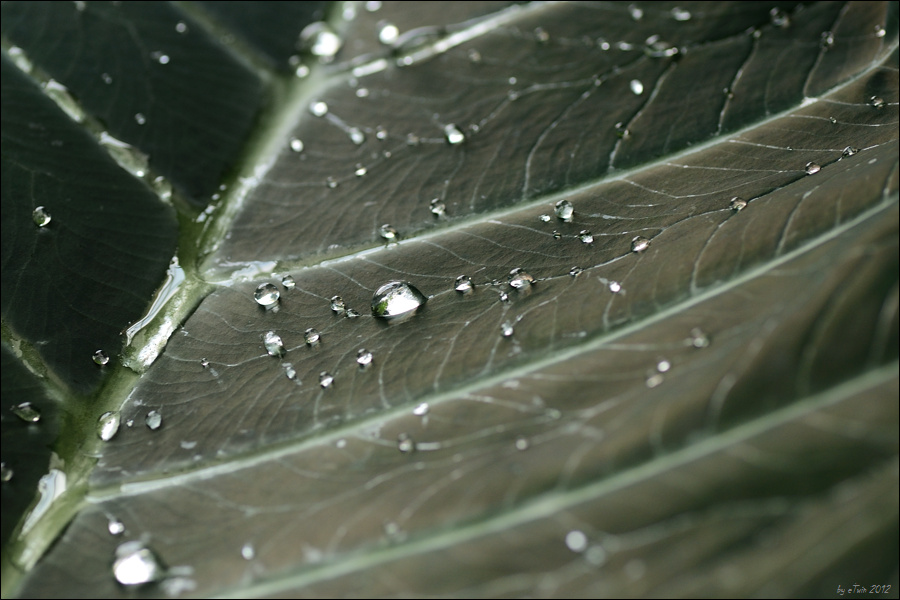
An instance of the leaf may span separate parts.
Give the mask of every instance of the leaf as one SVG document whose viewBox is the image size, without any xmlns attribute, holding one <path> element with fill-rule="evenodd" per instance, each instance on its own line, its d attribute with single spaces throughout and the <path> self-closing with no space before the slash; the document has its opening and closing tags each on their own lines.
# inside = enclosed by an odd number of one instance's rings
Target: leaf
<svg viewBox="0 0 900 600">
<path fill-rule="evenodd" d="M 319 7 L 225 4 L 60 7 L 3 5 L 4 49 L 3 128 L 4 292 L 10 271 L 34 278 L 27 239 L 43 237 L 30 220 L 31 203 L 42 196 L 23 184 L 7 188 L 7 173 L 39 174 L 89 207 L 91 187 L 122 177 L 149 200 L 122 200 L 133 221 L 97 223 L 101 237 L 170 232 L 146 244 L 158 266 L 141 277 L 140 302 L 103 314 L 112 330 L 135 322 L 120 356 L 104 369 L 50 357 L 76 355 L 75 336 L 48 339 L 26 327 L 44 311 L 4 293 L 4 376 L 62 415 L 50 468 L 67 476 L 65 493 L 40 488 L 39 501 L 20 518 L 27 491 L 47 466 L 46 438 L 23 442 L 40 454 L 4 486 L 3 521 L 20 520 L 4 550 L 4 596 L 127 596 L 825 596 L 856 585 L 889 585 L 896 596 L 898 505 L 898 91 L 897 8 L 892 3 L 783 5 L 707 3 L 673 5 L 453 3 L 415 12 L 387 3 L 343 4 L 308 31 L 334 31 L 344 44 L 333 60 L 290 53 Z M 130 159 L 146 154 L 149 175 L 135 179 L 107 158 L 102 169 L 64 167 L 67 149 L 43 158 L 27 125 L 52 119 L 87 146 L 73 159 L 101 161 L 105 128 L 135 147 L 113 155 L 134 173 Z M 109 568 L 125 541 L 143 543 L 166 567 L 166 576 L 135 591 L 116 582 Z M 124 125 L 141 96 L 125 85 L 114 98 L 86 70 L 114 58 L 122 76 L 150 86 L 160 113 L 138 127 Z M 388 321 L 371 314 L 375 290 L 391 280 L 411 282 L 428 299 L 412 314 Z M 140 209 L 171 215 L 178 214 L 178 269 L 161 270 L 172 254 L 172 223 L 141 227 Z M 124 425 L 108 443 L 96 438 L 97 417 L 116 408 Z M 104 294 L 119 279 L 85 278 L 69 296 Z M 269 310 L 253 300 L 257 288 L 270 282 L 281 297 Z M 4 413 L 4 463 L 29 461 L 15 453 Z M 51 44 L 48 24 L 59 22 L 73 33 Z M 48 98 L 87 115 L 69 122 Z M 454 290 L 460 275 L 470 277 L 474 290 Z M 76 329 L 95 317 L 60 319 Z M 84 371 L 96 377 L 93 387 L 78 387 Z M 34 100 L 6 104 L 18 89 Z M 145 271 L 137 258 L 121 269 Z"/>
</svg>

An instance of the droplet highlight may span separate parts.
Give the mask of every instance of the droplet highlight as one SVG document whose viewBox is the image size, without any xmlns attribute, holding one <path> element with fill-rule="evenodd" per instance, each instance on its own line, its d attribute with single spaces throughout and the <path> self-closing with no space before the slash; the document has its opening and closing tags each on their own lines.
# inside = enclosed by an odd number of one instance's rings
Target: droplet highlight
<svg viewBox="0 0 900 600">
<path fill-rule="evenodd" d="M 581 530 L 572 530 L 567 533 L 565 539 L 566 546 L 573 552 L 580 553 L 586 551 L 588 544 L 588 538 Z"/>
<path fill-rule="evenodd" d="M 884 99 L 878 96 L 872 96 L 869 101 L 869 104 L 873 107 L 877 109 L 882 109 L 885 105 Z"/>
<path fill-rule="evenodd" d="M 315 101 L 310 104 L 310 111 L 313 115 L 318 117 L 322 117 L 328 113 L 328 105 L 323 101 Z"/>
<path fill-rule="evenodd" d="M 165 577 L 166 568 L 154 552 L 145 546 L 143 542 L 137 541 L 131 541 L 121 544 L 116 550 L 116 558 L 112 567 L 113 574 L 118 583 L 125 586 L 137 586 L 161 580 Z"/>
<path fill-rule="evenodd" d="M 406 433 L 402 433 L 398 435 L 398 450 L 402 453 L 413 453 L 416 449 L 416 445 L 413 439 Z"/>
<path fill-rule="evenodd" d="M 393 281 L 385 284 L 378 288 L 373 297 L 371 307 L 373 316 L 389 319 L 413 313 L 426 302 L 427 298 L 414 286 L 407 282 Z"/>
<path fill-rule="evenodd" d="M 324 22 L 315 22 L 305 27 L 301 32 L 299 38 L 299 43 L 300 49 L 305 50 L 318 57 L 324 62 L 331 61 L 340 49 L 342 44 L 341 38 L 333 31 L 329 25 Z"/>
<path fill-rule="evenodd" d="M 432 214 L 436 217 L 441 217 L 445 215 L 446 211 L 446 207 L 445 203 L 438 198 L 436 198 L 431 200 L 429 208 Z"/>
<path fill-rule="evenodd" d="M 591 232 L 587 230 L 583 230 L 579 232 L 579 240 L 585 244 L 593 244 L 594 238 Z"/>
<path fill-rule="evenodd" d="M 514 325 L 508 321 L 501 324 L 500 328 L 502 336 L 506 338 L 511 337 L 514 333 Z"/>
<path fill-rule="evenodd" d="M 282 279 L 282 284 L 285 289 L 289 290 L 294 288 L 296 284 L 294 278 L 290 275 L 285 275 Z"/>
<path fill-rule="evenodd" d="M 293 152 L 298 153 L 302 152 L 304 149 L 304 145 L 303 141 L 298 138 L 292 138 L 289 143 L 290 148 Z"/>
<path fill-rule="evenodd" d="M 116 536 L 124 533 L 125 529 L 125 525 L 120 520 L 113 518 L 109 518 L 107 525 L 107 529 L 110 535 Z"/>
<path fill-rule="evenodd" d="M 399 240 L 399 236 L 398 232 L 394 227 L 389 224 L 384 224 L 379 227 L 378 234 L 385 240 L 389 242 L 395 242 Z"/>
<path fill-rule="evenodd" d="M 427 415 L 429 411 L 429 407 L 428 403 L 424 402 L 416 406 L 413 410 L 413 414 L 417 416 L 423 416 Z"/>
<path fill-rule="evenodd" d="M 29 402 L 25 402 L 11 406 L 11 411 L 21 420 L 28 423 L 36 423 L 40 421 L 41 415 L 39 410 Z"/>
<path fill-rule="evenodd" d="M 636 79 L 632 79 L 629 84 L 630 90 L 636 95 L 642 95 L 644 91 L 644 86 L 642 82 Z"/>
</svg>

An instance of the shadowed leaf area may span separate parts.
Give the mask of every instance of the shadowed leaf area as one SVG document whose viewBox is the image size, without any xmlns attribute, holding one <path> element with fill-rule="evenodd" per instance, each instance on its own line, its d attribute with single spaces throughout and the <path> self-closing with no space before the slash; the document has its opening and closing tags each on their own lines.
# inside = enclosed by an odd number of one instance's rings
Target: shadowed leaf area
<svg viewBox="0 0 900 600">
<path fill-rule="evenodd" d="M 898 597 L 898 346 L 900 339 L 898 272 L 898 10 L 895 3 L 419 3 L 319 3 L 39 4 L 3 3 L 3 594 L 9 597 L 509 597 L 831 597 L 845 593 Z M 20 403 L 41 407 L 45 419 L 26 423 Z M 98 347 L 111 357 L 105 365 L 91 360 Z"/>
</svg>

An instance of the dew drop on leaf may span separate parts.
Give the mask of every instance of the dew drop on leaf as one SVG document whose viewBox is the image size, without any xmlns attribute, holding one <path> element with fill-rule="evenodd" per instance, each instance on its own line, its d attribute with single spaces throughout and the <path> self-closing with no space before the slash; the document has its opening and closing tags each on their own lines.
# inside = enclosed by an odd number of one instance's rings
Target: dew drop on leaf
<svg viewBox="0 0 900 600">
<path fill-rule="evenodd" d="M 705 348 L 709 346 L 710 341 L 706 334 L 702 330 L 698 328 L 691 329 L 691 336 L 690 340 L 693 347 L 698 348 Z"/>
<path fill-rule="evenodd" d="M 388 138 L 388 133 L 386 129 L 382 126 L 377 126 L 375 131 L 375 135 L 376 139 L 380 140 L 384 140 Z"/>
<path fill-rule="evenodd" d="M 183 21 L 179 21 L 176 25 L 175 28 L 176 32 L 183 34 L 187 32 L 188 32 L 188 26 Z"/>
<path fill-rule="evenodd" d="M 317 345 L 320 341 L 321 337 L 319 332 L 313 328 L 308 328 L 305 332 L 304 336 L 304 340 L 306 344 L 310 346 Z"/>
<path fill-rule="evenodd" d="M 255 556 L 255 550 L 252 544 L 246 542 L 241 549 L 241 556 L 246 560 L 252 560 Z"/>
<path fill-rule="evenodd" d="M 738 212 L 746 208 L 748 204 L 747 201 L 739 197 L 733 197 L 730 202 L 730 206 L 733 211 Z"/>
<path fill-rule="evenodd" d="M 145 546 L 143 542 L 137 541 L 130 541 L 122 544 L 116 549 L 116 557 L 112 567 L 113 574 L 118 583 L 125 586 L 135 586 L 157 581 L 164 578 L 166 569 L 154 552 Z"/>
<path fill-rule="evenodd" d="M 515 442 L 516 449 L 520 451 L 524 451 L 528 449 L 530 445 L 527 439 L 523 437 L 518 437 Z"/>
<path fill-rule="evenodd" d="M 98 437 L 103 441 L 110 441 L 116 434 L 120 425 L 120 414 L 116 411 L 110 411 L 102 414 L 99 418 L 97 428 Z"/>
<path fill-rule="evenodd" d="M 633 20 L 637 21 L 642 19 L 644 15 L 644 11 L 639 7 L 631 3 L 628 7 L 629 14 Z"/>
<path fill-rule="evenodd" d="M 12 468 L 4 462 L 0 462 L 0 480 L 4 483 L 8 482 L 13 478 L 14 472 Z"/>
<path fill-rule="evenodd" d="M 436 217 L 440 217 L 444 216 L 446 211 L 446 207 L 445 203 L 438 198 L 433 198 L 430 203 L 430 210 L 432 214 Z"/>
<path fill-rule="evenodd" d="M 378 234 L 385 240 L 389 242 L 395 242 L 399 240 L 399 235 L 397 231 L 394 227 L 389 224 L 384 224 L 379 227 Z"/>
<path fill-rule="evenodd" d="M 663 359 L 659 360 L 656 366 L 657 371 L 661 373 L 667 372 L 671 369 L 671 365 L 670 361 Z"/>
<path fill-rule="evenodd" d="M 805 172 L 809 175 L 813 175 L 821 171 L 821 166 L 814 162 L 808 162 L 805 168 Z"/>
<path fill-rule="evenodd" d="M 264 345 L 267 352 L 270 356 L 279 357 L 285 353 L 285 348 L 281 337 L 272 331 L 267 331 L 263 337 Z"/>
<path fill-rule="evenodd" d="M 299 38 L 299 45 L 301 50 L 305 50 L 325 61 L 331 60 L 341 48 L 342 42 L 341 38 L 334 32 L 328 24 L 320 21 L 307 25 L 301 32 Z"/>
<path fill-rule="evenodd" d="M 610 281 L 608 285 L 609 290 L 613 293 L 617 293 L 621 291 L 621 284 L 618 282 L 614 281 Z"/>
<path fill-rule="evenodd" d="M 455 124 L 448 124 L 444 126 L 444 132 L 447 142 L 454 146 L 462 143 L 465 141 L 465 135 L 458 128 Z"/>
<path fill-rule="evenodd" d="M 391 45 L 395 43 L 399 36 L 399 30 L 395 24 L 385 22 L 381 24 L 378 33 L 378 38 L 381 43 L 385 45 Z"/>
<path fill-rule="evenodd" d="M 147 120 L 145 115 L 144 114 L 139 112 L 134 115 L 135 120 L 138 125 L 142 125 L 146 124 Z"/>
<path fill-rule="evenodd" d="M 290 275 L 285 275 L 282 279 L 282 284 L 284 288 L 289 290 L 295 288 L 295 282 L 294 278 Z"/>
<path fill-rule="evenodd" d="M 872 96 L 869 101 L 870 105 L 877 109 L 880 109 L 884 107 L 885 103 L 884 99 L 878 96 Z"/>
<path fill-rule="evenodd" d="M 588 543 L 587 537 L 581 530 L 572 530 L 567 533 L 565 539 L 566 546 L 573 552 L 581 553 L 587 549 Z"/>
<path fill-rule="evenodd" d="M 502 323 L 500 328 L 501 330 L 501 335 L 504 337 L 511 337 L 514 333 L 514 328 L 513 324 L 507 321 L 507 322 Z"/>
<path fill-rule="evenodd" d="M 398 435 L 398 448 L 401 453 L 410 453 L 416 450 L 416 446 L 414 440 L 406 433 L 402 433 Z"/>
<path fill-rule="evenodd" d="M 304 144 L 303 141 L 295 137 L 290 140 L 289 144 L 290 148 L 293 152 L 298 153 L 302 152 L 304 148 Z"/>
<path fill-rule="evenodd" d="M 334 378 L 329 372 L 324 371 L 319 374 L 319 382 L 320 386 L 324 389 L 328 388 L 332 386 L 334 382 Z"/>
<path fill-rule="evenodd" d="M 555 213 L 558 219 L 568 222 L 572 220 L 574 213 L 574 206 L 569 200 L 559 200 L 555 206 Z"/>
<path fill-rule="evenodd" d="M 661 373 L 656 373 L 649 376 L 646 380 L 646 386 L 651 389 L 656 387 L 663 383 L 664 378 Z"/>
<path fill-rule="evenodd" d="M 857 148 L 850 146 L 846 146 L 842 152 L 842 156 L 847 157 L 852 156 L 859 152 L 859 148 Z"/>
<path fill-rule="evenodd" d="M 310 104 L 309 110 L 314 116 L 321 117 L 327 114 L 329 109 L 327 104 L 323 101 L 315 101 Z"/>
<path fill-rule="evenodd" d="M 296 381 L 297 373 L 291 362 L 286 362 L 281 364 L 283 368 L 286 376 L 289 380 Z"/>
<path fill-rule="evenodd" d="M 156 410 L 152 410 L 146 415 L 145 423 L 149 429 L 154 430 L 159 429 L 162 423 L 162 417 L 160 413 Z"/>
<path fill-rule="evenodd" d="M 461 275 L 456 278 L 454 285 L 454 288 L 457 292 L 466 293 L 470 292 L 475 288 L 470 277 L 466 275 Z"/>
<path fill-rule="evenodd" d="M 107 525 L 107 529 L 109 533 L 114 536 L 121 535 L 125 530 L 125 526 L 123 522 L 118 519 L 114 518 L 109 518 Z"/>
<path fill-rule="evenodd" d="M 539 218 L 542 222 L 550 222 L 551 218 L 550 215 L 546 214 L 542 214 Z"/>
<path fill-rule="evenodd" d="M 417 416 L 423 416 L 427 415 L 429 411 L 429 407 L 428 403 L 424 402 L 416 406 L 413 410 L 413 414 Z"/>
<path fill-rule="evenodd" d="M 280 297 L 280 293 L 275 285 L 271 283 L 263 283 L 258 286 L 254 294 L 255 301 L 262 307 L 269 308 L 276 304 Z"/>
<path fill-rule="evenodd" d="M 587 230 L 583 230 L 579 232 L 579 240 L 585 244 L 592 244 L 594 240 L 593 236 L 591 232 Z"/>
<path fill-rule="evenodd" d="M 508 280 L 509 285 L 516 289 L 520 290 L 529 288 L 535 281 L 533 277 L 522 269 L 520 268 L 516 268 L 509 273 Z"/>
<path fill-rule="evenodd" d="M 373 297 L 371 306 L 373 315 L 377 317 L 391 318 L 412 313 L 425 303 L 427 299 L 417 288 L 408 282 L 396 281 L 391 281 L 379 287 Z"/>
<path fill-rule="evenodd" d="M 356 177 L 360 177 L 364 176 L 367 172 L 367 168 L 361 164 L 357 164 L 355 169 L 354 174 Z"/>
<path fill-rule="evenodd" d="M 337 314 L 341 314 L 345 312 L 346 306 L 341 296 L 336 295 L 331 298 L 330 303 L 330 307 L 333 312 Z"/>
<path fill-rule="evenodd" d="M 645 237 L 641 236 L 637 236 L 632 239 L 631 248 L 632 252 L 639 253 L 644 251 L 648 249 L 651 243 L 649 239 Z"/>
<path fill-rule="evenodd" d="M 770 10 L 770 19 L 772 24 L 780 28 L 785 28 L 789 27 L 791 23 L 790 17 L 783 9 L 775 7 Z"/>
<path fill-rule="evenodd" d="M 11 406 L 11 411 L 21 420 L 28 423 L 36 423 L 40 421 L 40 411 L 29 402 L 25 402 Z"/>
<path fill-rule="evenodd" d="M 351 127 L 347 132 L 352 142 L 356 145 L 362 145 L 365 141 L 366 137 L 363 131 L 356 127 Z"/>
<path fill-rule="evenodd" d="M 671 9 L 671 14 L 674 20 L 681 22 L 690 20 L 692 15 L 689 10 L 676 6 Z"/>
<path fill-rule="evenodd" d="M 360 349 L 357 354 L 356 361 L 362 368 L 368 367 L 372 362 L 374 358 L 372 352 L 365 349 Z"/>
<path fill-rule="evenodd" d="M 109 359 L 108 355 L 102 350 L 97 350 L 92 356 L 93 362 L 98 365 L 105 365 L 109 363 Z"/>
<path fill-rule="evenodd" d="M 210 361 L 206 358 L 201 358 L 200 363 L 201 367 L 205 369 L 209 367 L 210 363 Z"/>
<path fill-rule="evenodd" d="M 51 222 L 51 216 L 47 210 L 43 206 L 39 206 L 35 208 L 32 214 L 33 222 L 39 227 L 44 227 Z"/>
<path fill-rule="evenodd" d="M 820 44 L 823 49 L 828 49 L 833 47 L 835 42 L 834 35 L 832 31 L 826 31 L 821 34 Z"/>
<path fill-rule="evenodd" d="M 583 268 L 576 266 L 575 266 L 570 269 L 568 274 L 573 277 L 577 277 L 579 275 L 583 272 Z"/>
<path fill-rule="evenodd" d="M 629 86 L 631 90 L 635 95 L 639 95 L 643 94 L 644 90 L 644 86 L 642 82 L 636 79 L 630 80 Z"/>
<path fill-rule="evenodd" d="M 556 240 L 557 240 L 561 239 L 562 235 L 559 231 L 555 230 L 553 230 L 551 236 Z"/>
</svg>

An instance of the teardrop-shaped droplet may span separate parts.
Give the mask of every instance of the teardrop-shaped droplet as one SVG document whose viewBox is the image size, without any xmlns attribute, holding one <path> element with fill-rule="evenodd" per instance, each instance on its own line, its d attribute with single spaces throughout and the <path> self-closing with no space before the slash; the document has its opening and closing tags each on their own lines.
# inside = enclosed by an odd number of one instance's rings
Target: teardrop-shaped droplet
<svg viewBox="0 0 900 600">
<path fill-rule="evenodd" d="M 508 277 L 508 282 L 511 287 L 521 290 L 529 288 L 535 281 L 533 277 L 522 269 L 520 268 L 516 268 L 511 271 Z"/>
<path fill-rule="evenodd" d="M 97 350 L 92 356 L 93 362 L 98 365 L 105 365 L 109 362 L 109 358 L 103 350 Z"/>
<path fill-rule="evenodd" d="M 884 107 L 885 103 L 884 99 L 878 96 L 872 96 L 870 99 L 870 105 L 877 109 L 880 109 Z"/>
<path fill-rule="evenodd" d="M 806 165 L 805 170 L 808 175 L 812 175 L 817 173 L 821 171 L 821 166 L 814 162 L 808 162 Z"/>
<path fill-rule="evenodd" d="M 331 298 L 330 303 L 330 307 L 333 312 L 337 314 L 341 314 L 345 312 L 346 306 L 341 296 L 336 295 Z"/>
<path fill-rule="evenodd" d="M 415 311 L 426 302 L 427 298 L 414 286 L 408 282 L 392 281 L 383 285 L 376 291 L 372 301 L 372 314 L 377 317 L 392 318 L 406 315 Z"/>
<path fill-rule="evenodd" d="M 455 290 L 462 293 L 466 293 L 470 292 L 475 288 L 470 277 L 466 275 L 461 275 L 456 278 L 454 286 Z"/>
<path fill-rule="evenodd" d="M 301 153 L 304 149 L 304 145 L 303 141 L 298 138 L 291 138 L 289 145 L 291 150 L 296 153 Z"/>
<path fill-rule="evenodd" d="M 430 210 L 434 216 L 439 217 L 444 216 L 446 211 L 446 207 L 445 203 L 438 198 L 436 198 L 431 200 L 430 205 Z"/>
<path fill-rule="evenodd" d="M 267 352 L 270 356 L 279 357 L 285 353 L 285 348 L 281 337 L 272 331 L 267 331 L 263 337 L 264 345 Z"/>
<path fill-rule="evenodd" d="M 555 215 L 561 220 L 568 222 L 572 220 L 574 213 L 574 206 L 569 200 L 559 200 L 555 206 Z"/>
<path fill-rule="evenodd" d="M 149 429 L 154 430 L 159 429 L 162 423 L 162 417 L 160 413 L 156 410 L 152 410 L 148 412 L 145 421 L 145 423 Z"/>
<path fill-rule="evenodd" d="M 274 306 L 278 301 L 280 297 L 280 293 L 275 285 L 267 282 L 259 285 L 254 293 L 254 299 L 260 306 L 268 308 Z"/>
<path fill-rule="evenodd" d="M 324 371 L 319 374 L 319 382 L 320 386 L 324 389 L 328 388 L 332 386 L 334 382 L 334 378 L 329 372 Z"/>
<path fill-rule="evenodd" d="M 25 402 L 11 406 L 11 411 L 24 422 L 32 423 L 36 423 L 40 421 L 41 415 L 39 410 L 29 402 Z"/>
<path fill-rule="evenodd" d="M 290 275 L 285 275 L 282 279 L 282 284 L 285 289 L 293 289 L 296 285 L 294 278 Z"/>
<path fill-rule="evenodd" d="M 430 409 L 428 403 L 424 402 L 416 406 L 413 410 L 413 414 L 417 416 L 423 416 L 427 415 Z"/>
<path fill-rule="evenodd" d="M 389 242 L 395 242 L 399 240 L 399 235 L 397 231 L 394 227 L 389 224 L 384 224 L 379 227 L 379 235 L 384 239 Z"/>
<path fill-rule="evenodd" d="M 644 251 L 648 249 L 650 245 L 651 241 L 647 238 L 642 236 L 637 236 L 632 239 L 631 248 L 632 252 L 639 253 Z"/>
<path fill-rule="evenodd" d="M 631 90 L 635 95 L 639 95 L 643 94 L 644 90 L 644 86 L 642 82 L 636 79 L 630 80 L 629 86 Z"/>
<path fill-rule="evenodd" d="M 135 586 L 157 581 L 165 577 L 166 568 L 153 551 L 148 548 L 140 541 L 130 541 L 120 545 L 116 550 L 116 558 L 112 566 L 113 574 L 118 583 L 125 586 Z"/>
<path fill-rule="evenodd" d="M 310 346 L 317 345 L 320 341 L 321 337 L 319 332 L 313 328 L 308 328 L 305 332 L 304 336 L 304 340 L 306 344 Z"/>
<path fill-rule="evenodd" d="M 365 349 L 360 349 L 357 354 L 356 362 L 362 367 L 368 367 L 373 361 L 373 353 Z"/>
<path fill-rule="evenodd" d="M 594 240 L 593 236 L 591 232 L 587 230 L 582 230 L 579 234 L 579 238 L 583 243 L 588 244 L 592 244 Z"/>
<path fill-rule="evenodd" d="M 116 434 L 120 425 L 120 416 L 119 412 L 115 411 L 113 412 L 105 412 L 99 417 L 97 429 L 98 437 L 103 441 L 110 441 Z"/>
<path fill-rule="evenodd" d="M 39 227 L 44 227 L 51 222 L 51 216 L 43 206 L 39 206 L 34 209 L 32 214 L 33 222 Z"/>
<path fill-rule="evenodd" d="M 341 48 L 342 42 L 341 38 L 337 35 L 327 23 L 321 21 L 308 24 L 301 32 L 299 38 L 299 46 L 301 50 L 305 50 L 325 61 L 331 60 Z"/>
<path fill-rule="evenodd" d="M 511 337 L 514 333 L 514 328 L 513 324 L 507 321 L 507 322 L 502 323 L 500 328 L 501 330 L 501 335 L 504 337 Z"/>
<path fill-rule="evenodd" d="M 444 133 L 448 143 L 452 145 L 457 145 L 463 143 L 465 140 L 465 135 L 458 128 L 455 124 L 448 124 L 444 126 Z"/>
<path fill-rule="evenodd" d="M 733 211 L 738 212 L 746 208 L 748 204 L 747 201 L 739 197 L 733 197 L 730 202 L 730 206 Z"/>
<path fill-rule="evenodd" d="M 401 453 L 410 453 L 416 451 L 416 445 L 413 439 L 406 433 L 402 433 L 398 435 L 398 448 Z"/>
<path fill-rule="evenodd" d="M 125 525 L 121 520 L 110 517 L 107 524 L 107 529 L 109 533 L 114 536 L 121 535 L 125 530 Z"/>
</svg>

